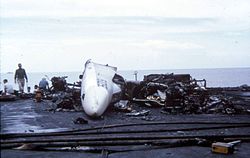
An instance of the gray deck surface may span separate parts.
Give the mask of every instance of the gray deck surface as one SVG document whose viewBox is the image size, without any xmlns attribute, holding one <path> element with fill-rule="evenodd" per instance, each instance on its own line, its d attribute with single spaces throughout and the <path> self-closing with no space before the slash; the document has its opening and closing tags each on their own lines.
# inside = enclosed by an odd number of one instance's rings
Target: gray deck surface
<svg viewBox="0 0 250 158">
<path fill-rule="evenodd" d="M 159 121 L 172 122 L 200 122 L 204 121 L 207 122 L 250 122 L 250 115 L 233 115 L 211 114 L 169 115 L 160 113 L 160 108 L 151 108 L 139 106 L 133 107 L 135 109 L 139 111 L 145 109 L 150 110 L 149 116 L 142 116 L 136 117 L 126 116 L 124 112 L 119 112 L 111 109 L 105 113 L 103 119 L 93 119 L 89 118 L 82 112 L 54 112 L 46 110 L 52 107 L 50 101 L 44 101 L 38 104 L 31 99 L 19 100 L 12 102 L 0 102 L 1 106 L 1 134 L 8 133 L 33 133 L 52 132 L 87 128 L 110 125 L 114 124 L 155 122 Z M 250 143 L 242 143 L 237 147 L 238 149 L 233 155 L 227 155 L 215 154 L 211 152 L 211 148 L 194 146 L 182 147 L 167 148 L 144 150 L 112 153 L 107 156 L 110 157 L 173 157 L 186 158 L 190 157 L 194 158 L 207 157 L 230 157 L 245 158 L 249 157 L 250 151 Z M 45 151 L 28 151 L 8 149 L 3 149 L 1 152 L 1 158 L 28 157 L 102 157 L 101 153 L 76 152 L 78 151 L 73 152 L 69 151 L 65 152 Z M 176 132 L 166 132 L 162 134 L 170 136 L 179 136 L 183 135 L 187 136 L 192 135 L 228 135 L 232 134 L 239 135 L 250 135 L 250 127 L 240 127 L 242 128 L 219 129 L 211 130 Z M 113 130 L 131 130 L 138 129 L 144 130 L 152 129 L 149 127 L 129 127 L 110 129 Z M 74 124 L 72 121 L 79 117 L 82 117 L 88 120 L 88 124 Z M 186 128 L 191 125 L 180 124 L 178 125 L 168 125 L 170 129 L 173 128 Z M 156 134 L 152 133 L 147 135 L 148 137 Z M 161 125 L 155 129 L 163 127 Z"/>
</svg>

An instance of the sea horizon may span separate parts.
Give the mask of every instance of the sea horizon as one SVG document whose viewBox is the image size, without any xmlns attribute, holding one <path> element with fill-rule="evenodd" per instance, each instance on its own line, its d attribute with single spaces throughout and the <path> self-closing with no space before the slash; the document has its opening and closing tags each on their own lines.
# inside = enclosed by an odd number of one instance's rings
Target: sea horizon
<svg viewBox="0 0 250 158">
<path fill-rule="evenodd" d="M 117 72 L 122 71 L 158 71 L 175 70 L 198 70 L 205 69 L 203 70 L 214 69 L 250 69 L 250 65 L 249 67 L 225 67 L 209 68 L 171 68 L 155 69 L 120 69 L 117 67 L 118 68 Z M 75 72 L 82 72 L 78 70 L 76 70 L 68 71 L 70 70 L 64 71 L 30 71 L 28 72 L 26 69 L 27 73 L 60 73 Z M 4 74 L 8 73 L 13 74 L 16 72 L 14 71 L 3 71 L 5 72 L 0 72 L 0 74 Z M 109 65 L 112 66 L 114 65 Z M 115 65 L 114 67 L 116 67 Z"/>
<path fill-rule="evenodd" d="M 135 71 L 137 72 L 137 79 L 142 82 L 144 75 L 155 74 L 168 74 L 172 73 L 177 74 L 190 74 L 193 79 L 205 79 L 207 82 L 207 87 L 235 87 L 240 86 L 245 84 L 250 86 L 250 68 L 242 67 L 244 68 L 215 68 L 193 69 L 169 69 L 149 70 L 120 70 L 118 69 L 117 73 L 122 76 L 123 76 L 125 80 L 129 81 L 130 80 L 135 80 Z M 50 78 L 54 77 L 58 77 L 67 76 L 66 81 L 69 83 L 73 83 L 79 81 L 79 75 L 82 74 L 83 70 L 82 71 L 48 72 L 30 72 L 26 70 L 28 78 L 29 83 L 25 85 L 28 86 L 33 90 L 34 85 L 38 85 L 39 81 L 44 77 L 48 80 L 51 86 Z M 4 89 L 3 88 L 2 79 L 8 79 L 10 84 L 14 85 L 14 89 L 18 89 L 18 85 L 14 83 L 14 72 L 8 73 L 1 73 L 0 76 L 1 81 L 0 84 L 0 90 Z"/>
</svg>

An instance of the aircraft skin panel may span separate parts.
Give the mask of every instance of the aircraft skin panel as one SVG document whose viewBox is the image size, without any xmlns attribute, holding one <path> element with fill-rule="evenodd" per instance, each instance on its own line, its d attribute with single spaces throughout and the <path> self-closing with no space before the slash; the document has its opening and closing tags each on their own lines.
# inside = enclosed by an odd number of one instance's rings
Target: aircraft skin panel
<svg viewBox="0 0 250 158">
<path fill-rule="evenodd" d="M 85 95 L 84 101 L 82 102 L 85 113 L 90 116 L 97 117 L 103 114 L 107 107 L 108 107 L 110 100 L 109 101 L 108 93 L 106 89 L 102 87 L 98 87 L 94 86 L 96 87 L 89 87 L 89 89 L 87 89 L 88 94 L 87 92 Z"/>
<path fill-rule="evenodd" d="M 93 117 L 97 117 L 102 115 L 105 111 L 110 103 L 112 99 L 113 94 L 113 90 L 115 85 L 112 80 L 116 72 L 116 68 L 105 65 L 98 64 L 94 63 L 89 60 L 90 61 L 87 61 L 85 65 L 85 69 L 83 73 L 82 83 L 81 90 L 81 100 L 83 108 L 86 114 Z M 116 85 L 115 90 L 116 88 L 115 92 L 119 90 L 119 87 Z"/>
</svg>

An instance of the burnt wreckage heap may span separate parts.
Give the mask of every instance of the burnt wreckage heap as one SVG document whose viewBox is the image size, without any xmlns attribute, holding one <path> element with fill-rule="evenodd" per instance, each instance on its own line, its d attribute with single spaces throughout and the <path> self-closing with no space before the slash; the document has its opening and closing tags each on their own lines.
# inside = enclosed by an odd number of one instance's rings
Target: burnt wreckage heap
<svg viewBox="0 0 250 158">
<path fill-rule="evenodd" d="M 234 98 L 227 95 L 222 91 L 226 89 L 206 88 L 206 79 L 198 80 L 194 79 L 188 74 L 152 74 L 144 76 L 144 80 L 136 84 L 132 82 L 128 84 L 127 89 L 127 93 L 131 100 L 134 102 L 148 106 L 162 107 L 162 113 L 173 113 L 171 114 L 182 113 L 188 114 L 195 113 L 197 114 L 202 113 L 223 113 L 228 114 L 245 113 L 249 113 L 249 110 L 245 109 L 243 106 L 239 106 L 234 103 Z M 250 90 L 247 85 L 245 89 L 241 87 L 235 89 L 237 90 Z"/>
<path fill-rule="evenodd" d="M 79 83 L 75 84 L 76 83 L 72 84 L 66 82 L 66 80 L 67 76 L 63 76 L 65 77 L 54 77 L 51 79 L 52 85 L 52 86 L 50 89 L 51 94 L 49 95 L 48 96 L 49 99 L 52 99 L 52 102 L 55 103 L 57 112 L 58 111 L 62 111 L 73 110 L 79 111 L 83 109 L 81 109 L 80 100 L 80 85 Z"/>
<path fill-rule="evenodd" d="M 208 94 L 206 88 L 206 80 L 199 80 L 191 79 L 191 76 L 188 74 L 176 74 L 178 75 L 173 74 L 151 74 L 144 77 L 143 81 L 133 88 L 132 93 L 132 101 L 136 102 L 140 104 L 144 104 L 147 106 L 155 106 L 161 107 L 167 112 L 172 113 L 179 112 L 190 113 L 194 113 L 198 112 L 200 106 L 205 104 Z M 130 93 L 131 96 L 131 92 Z"/>
<path fill-rule="evenodd" d="M 162 113 L 173 114 L 181 113 L 185 114 L 216 113 L 232 114 L 243 113 L 249 113 L 249 110 L 245 107 L 238 104 L 238 100 L 224 93 L 225 89 L 221 88 L 206 88 L 206 79 L 200 80 L 193 79 L 189 74 L 155 74 L 145 75 L 143 81 L 125 81 L 121 75 L 114 75 L 113 81 L 118 84 L 120 84 L 123 90 L 121 94 L 114 96 L 111 104 L 114 104 L 114 109 L 126 112 L 132 112 L 132 106 L 139 105 L 147 107 L 160 107 Z M 52 86 L 51 90 L 52 94 L 49 98 L 53 98 L 52 100 L 56 105 L 57 111 L 68 109 L 78 110 L 76 111 L 82 110 L 80 99 L 80 83 L 75 84 L 70 84 L 66 82 L 66 77 L 52 77 Z M 237 87 L 236 90 L 250 91 L 248 85 L 243 87 Z M 232 90 L 233 88 L 229 88 L 227 89 Z"/>
</svg>

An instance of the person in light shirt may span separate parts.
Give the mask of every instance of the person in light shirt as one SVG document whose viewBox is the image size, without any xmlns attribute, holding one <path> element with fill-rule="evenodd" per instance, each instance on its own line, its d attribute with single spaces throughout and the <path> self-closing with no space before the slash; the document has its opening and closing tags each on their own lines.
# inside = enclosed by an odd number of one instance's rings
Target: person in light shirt
<svg viewBox="0 0 250 158">
<path fill-rule="evenodd" d="M 10 84 L 9 84 L 7 79 L 5 79 L 3 80 L 4 86 L 4 93 L 7 94 L 13 94 L 14 92 L 13 86 Z"/>
<path fill-rule="evenodd" d="M 44 91 L 48 91 L 49 87 L 49 84 L 47 80 L 45 79 L 47 78 L 42 78 L 42 79 L 39 83 L 39 89 Z"/>
</svg>

